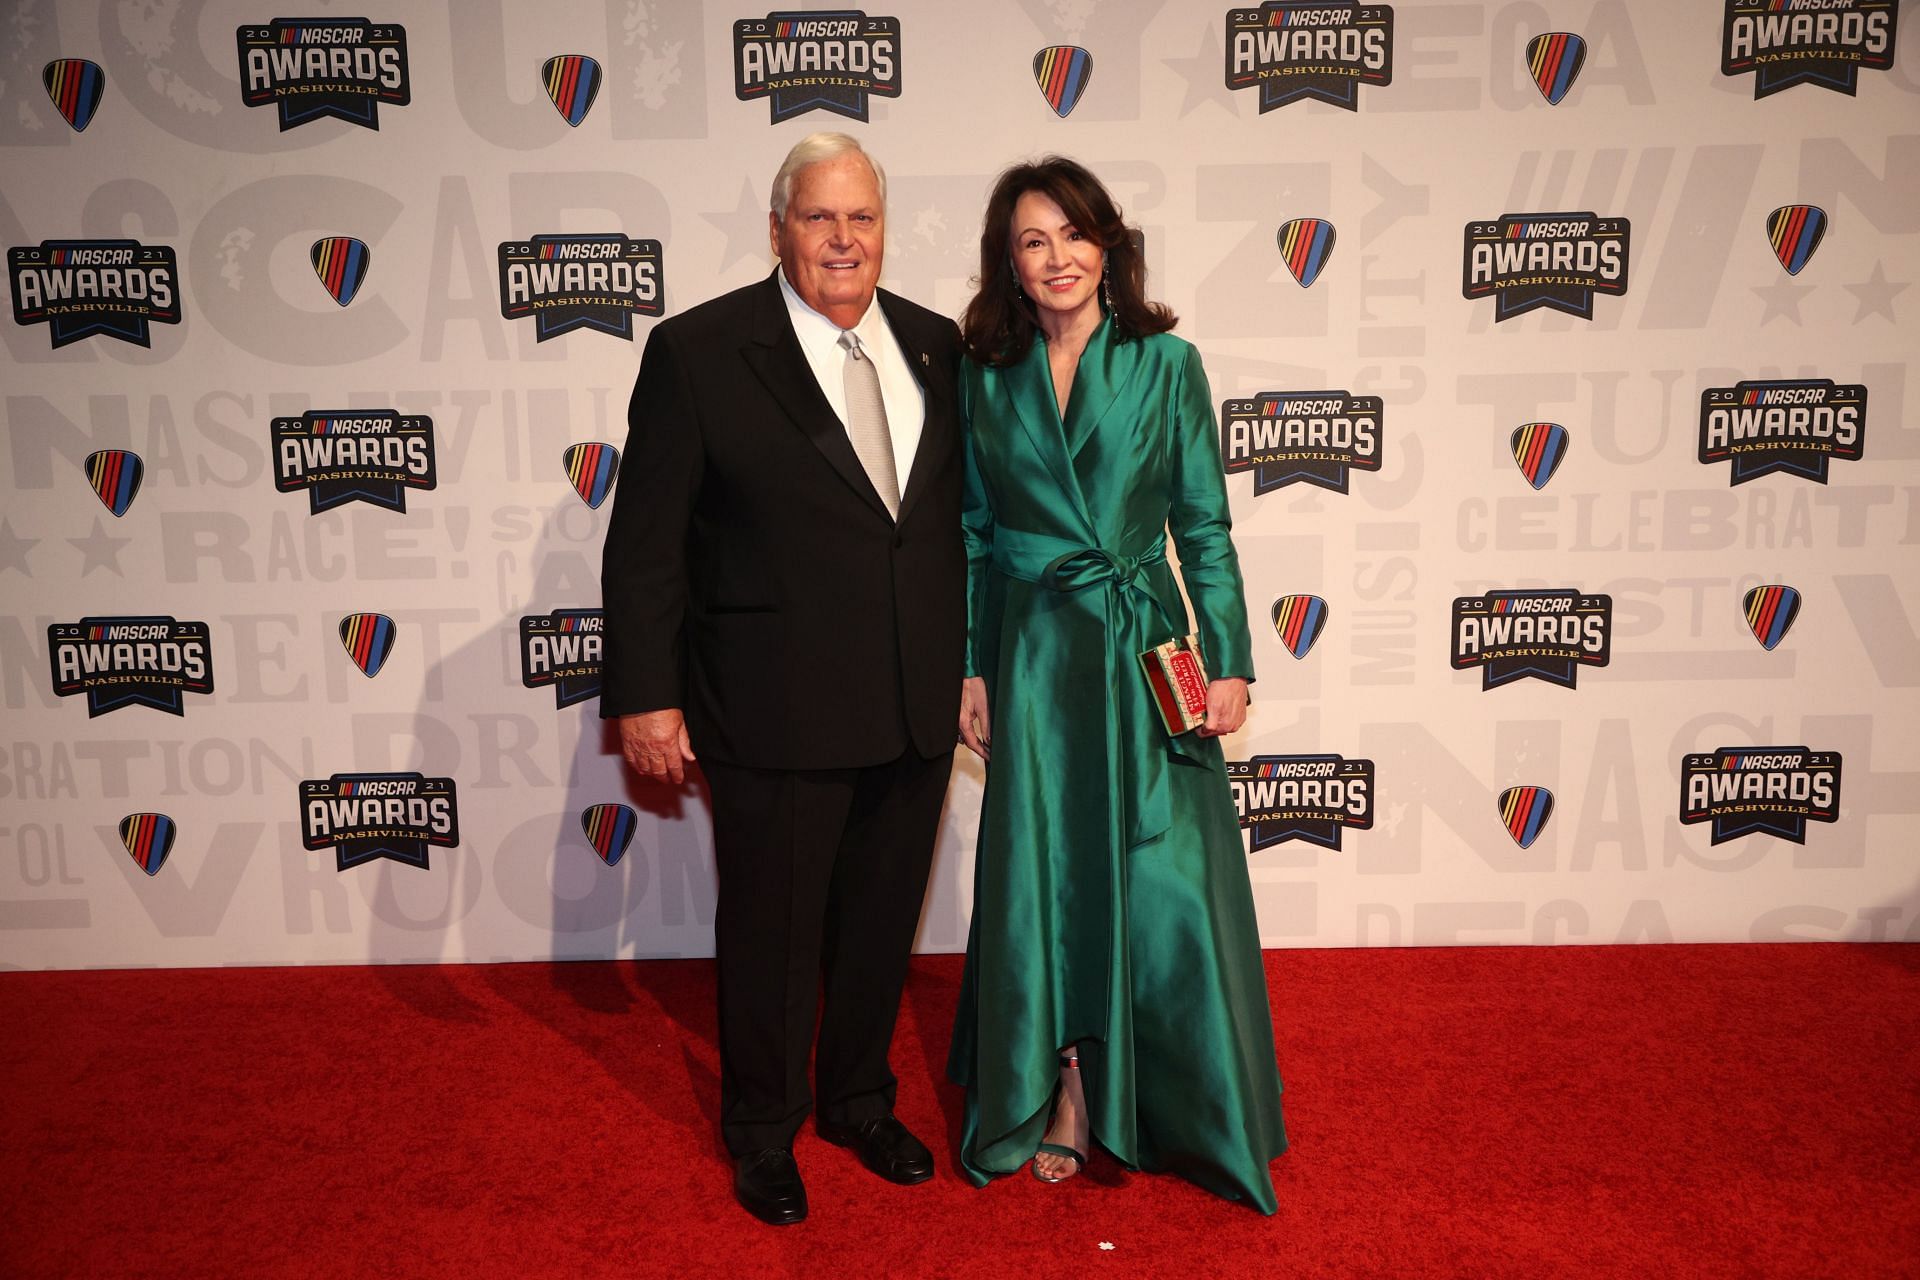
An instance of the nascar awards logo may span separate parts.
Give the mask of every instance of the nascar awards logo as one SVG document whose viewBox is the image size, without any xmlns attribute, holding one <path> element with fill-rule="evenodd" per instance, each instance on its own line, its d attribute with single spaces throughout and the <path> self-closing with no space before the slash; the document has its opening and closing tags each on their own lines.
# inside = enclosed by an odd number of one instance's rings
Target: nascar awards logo
<svg viewBox="0 0 1920 1280">
<path fill-rule="evenodd" d="M 1626 217 L 1604 218 L 1588 212 L 1504 214 L 1497 220 L 1466 223 L 1462 294 L 1470 301 L 1494 296 L 1496 323 L 1543 307 L 1590 321 L 1595 293 L 1621 296 L 1627 291 L 1630 225 Z"/>
<path fill-rule="evenodd" d="M 1484 691 L 1528 676 L 1570 689 L 1576 687 L 1578 669 L 1583 665 L 1603 667 L 1610 663 L 1611 596 L 1585 594 L 1576 589 L 1495 590 L 1478 597 L 1455 597 L 1451 613 L 1451 664 L 1454 670 L 1481 669 Z"/>
<path fill-rule="evenodd" d="M 600 695 L 604 646 L 604 611 L 597 609 L 559 609 L 547 615 L 521 616 L 520 627 L 523 687 L 530 688 L 554 687 L 556 708 L 562 708 Z"/>
<path fill-rule="evenodd" d="M 619 234 L 541 236 L 498 245 L 502 316 L 511 320 L 534 316 L 537 341 L 543 342 L 577 328 L 593 329 L 631 341 L 633 315 L 656 317 L 664 313 L 661 245 L 655 240 L 631 240 Z"/>
<path fill-rule="evenodd" d="M 146 706 L 178 716 L 184 715 L 184 693 L 211 694 L 214 689 L 208 626 L 203 622 L 153 617 L 85 617 L 74 623 L 56 623 L 48 626 L 49 652 L 54 694 L 61 697 L 85 694 L 90 719 L 129 706 Z"/>
<path fill-rule="evenodd" d="M 901 25 L 897 17 L 871 17 L 859 11 L 770 12 L 764 19 L 739 19 L 734 25 L 735 98 L 744 101 L 766 98 L 774 125 L 812 110 L 824 110 L 864 122 L 869 121 L 869 96 L 899 97 Z"/>
<path fill-rule="evenodd" d="M 1360 85 L 1384 86 L 1391 83 L 1394 11 L 1387 5 L 1302 4 L 1291 0 L 1267 0 L 1258 8 L 1232 8 L 1226 14 L 1225 83 L 1230 91 L 1259 86 L 1259 110 L 1262 114 L 1301 100 L 1315 100 L 1356 111 Z"/>
<path fill-rule="evenodd" d="M 95 335 L 104 335 L 149 348 L 151 323 L 180 324 L 177 260 L 172 246 L 144 245 L 134 240 L 48 240 L 37 246 L 11 247 L 7 253 L 15 323 L 22 325 L 47 323 L 53 350 Z"/>
<path fill-rule="evenodd" d="M 1777 471 L 1826 484 L 1832 459 L 1857 460 L 1862 457 L 1866 423 L 1867 387 L 1859 384 L 1837 384 L 1828 379 L 1742 381 L 1729 388 L 1709 387 L 1702 392 L 1697 458 L 1703 464 L 1730 462 L 1730 488 Z"/>
<path fill-rule="evenodd" d="M 1296 483 L 1306 483 L 1347 494 L 1351 470 L 1378 472 L 1381 464 L 1382 400 L 1376 396 L 1355 396 L 1344 390 L 1299 392 L 1262 392 L 1251 398 L 1225 400 L 1220 409 L 1223 465 L 1226 475 L 1252 471 L 1256 496 Z"/>
<path fill-rule="evenodd" d="M 303 845 L 308 851 L 334 848 L 338 873 L 381 857 L 423 870 L 429 868 L 429 846 L 454 847 L 460 843 L 454 779 L 430 778 L 417 773 L 343 773 L 321 780 L 303 780 L 299 788 Z"/>
<path fill-rule="evenodd" d="M 276 19 L 265 25 L 240 26 L 236 34 L 244 102 L 247 107 L 277 105 L 281 133 L 328 116 L 378 131 L 378 105 L 406 106 L 411 101 L 405 29 L 397 25 L 376 25 L 363 18 L 329 18 L 325 19 Z"/>
<path fill-rule="evenodd" d="M 1803 746 L 1765 747 L 1723 747 L 1709 753 L 1694 753 L 1683 756 L 1679 821 L 1683 824 L 1711 823 L 1711 845 L 1754 834 L 1771 835 L 1804 845 L 1807 821 L 1837 822 L 1842 762 L 1840 753 L 1813 751 Z"/>
<path fill-rule="evenodd" d="M 1284 756 L 1256 756 L 1247 761 L 1228 761 L 1226 765 L 1241 828 L 1248 830 L 1250 853 L 1293 839 L 1339 851 L 1344 829 L 1371 829 L 1375 810 L 1374 763 L 1369 760 L 1347 760 L 1336 754 Z"/>
<path fill-rule="evenodd" d="M 1753 73 L 1755 101 L 1801 83 L 1814 84 L 1852 97 L 1856 94 L 1859 69 L 1887 70 L 1894 65 L 1898 0 L 1727 0 L 1720 73 L 1730 78 Z"/>
<path fill-rule="evenodd" d="M 407 488 L 431 490 L 438 484 L 431 419 L 422 415 L 403 415 L 391 410 L 311 410 L 298 417 L 274 418 L 270 426 L 276 489 L 282 493 L 308 491 L 312 515 L 354 500 L 385 509 L 405 513 Z"/>
</svg>

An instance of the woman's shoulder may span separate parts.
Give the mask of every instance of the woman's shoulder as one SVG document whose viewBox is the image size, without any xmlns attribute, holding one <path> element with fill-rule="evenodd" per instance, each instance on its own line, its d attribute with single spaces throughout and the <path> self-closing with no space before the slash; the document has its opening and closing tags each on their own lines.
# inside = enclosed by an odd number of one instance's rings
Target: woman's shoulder
<svg viewBox="0 0 1920 1280">
<path fill-rule="evenodd" d="M 1144 351 L 1176 365 L 1189 360 L 1196 360 L 1200 357 L 1197 348 L 1184 338 L 1171 331 L 1167 331 L 1142 336 L 1132 340 L 1139 343 Z"/>
<path fill-rule="evenodd" d="M 1145 335 L 1127 340 L 1129 344 L 1135 346 L 1140 360 L 1158 376 L 1185 377 L 1202 368 L 1200 353 L 1193 344 L 1169 331 Z"/>
</svg>

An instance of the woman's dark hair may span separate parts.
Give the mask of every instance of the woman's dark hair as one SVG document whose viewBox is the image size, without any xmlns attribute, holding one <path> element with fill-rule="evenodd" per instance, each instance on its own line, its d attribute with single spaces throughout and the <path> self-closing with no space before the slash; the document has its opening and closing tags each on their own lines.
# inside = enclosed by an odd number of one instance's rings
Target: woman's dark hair
<svg viewBox="0 0 1920 1280">
<path fill-rule="evenodd" d="M 1178 319 L 1168 307 L 1148 300 L 1145 293 L 1145 265 L 1138 244 L 1107 190 L 1091 172 L 1075 161 L 1056 155 L 1011 167 L 999 177 L 990 195 L 983 221 L 977 291 L 960 318 L 963 341 L 968 354 L 983 364 L 1003 368 L 1024 356 L 1038 328 L 1033 304 L 1022 296 L 1012 264 L 1011 224 L 1019 197 L 1036 191 L 1055 201 L 1075 228 L 1099 243 L 1105 255 L 1107 278 L 1100 295 L 1113 315 L 1117 333 L 1123 340 L 1171 330 Z"/>
</svg>

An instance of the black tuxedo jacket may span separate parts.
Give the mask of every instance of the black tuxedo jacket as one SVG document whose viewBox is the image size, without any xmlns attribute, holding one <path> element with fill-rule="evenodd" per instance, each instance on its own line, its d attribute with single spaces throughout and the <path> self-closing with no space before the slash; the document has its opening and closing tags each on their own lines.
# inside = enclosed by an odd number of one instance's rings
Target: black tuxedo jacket
<svg viewBox="0 0 1920 1280">
<path fill-rule="evenodd" d="M 655 325 L 648 339 L 629 409 L 629 434 L 603 554 L 606 655 L 600 714 L 610 716 L 674 707 L 683 709 L 695 754 L 755 769 L 855 768 L 892 760 L 910 745 L 927 758 L 952 749 L 963 668 L 965 563 L 960 530 L 961 457 L 955 379 L 960 340 L 952 321 L 881 290 L 875 297 L 924 393 L 924 424 L 895 523 L 882 504 L 812 373 L 792 326 L 773 275 Z"/>
</svg>

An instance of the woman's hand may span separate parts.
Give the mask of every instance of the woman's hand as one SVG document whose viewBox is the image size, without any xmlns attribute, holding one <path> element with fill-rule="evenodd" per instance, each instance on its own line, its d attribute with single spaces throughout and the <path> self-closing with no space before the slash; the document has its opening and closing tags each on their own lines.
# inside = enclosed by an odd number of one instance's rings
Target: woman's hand
<svg viewBox="0 0 1920 1280">
<path fill-rule="evenodd" d="M 1249 701 L 1248 682 L 1242 678 L 1218 678 L 1209 682 L 1206 695 L 1207 711 L 1205 722 L 1197 731 L 1202 737 L 1215 737 L 1237 731 L 1244 725 Z"/>
<path fill-rule="evenodd" d="M 958 723 L 959 727 L 959 739 L 983 761 L 990 759 L 991 737 L 989 703 L 986 686 L 983 677 L 966 677 L 963 681 Z"/>
</svg>

